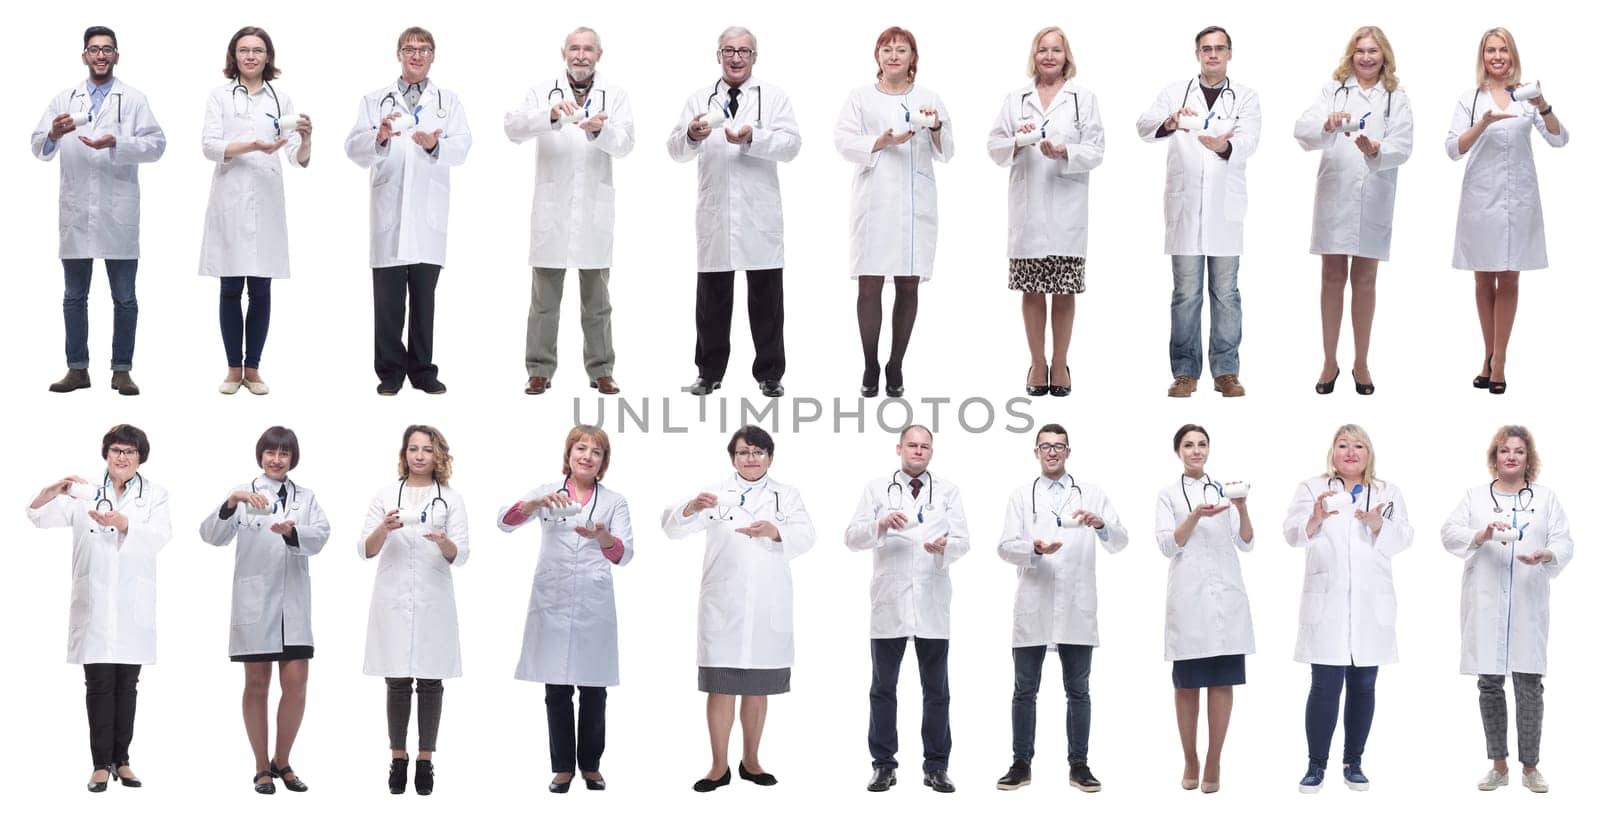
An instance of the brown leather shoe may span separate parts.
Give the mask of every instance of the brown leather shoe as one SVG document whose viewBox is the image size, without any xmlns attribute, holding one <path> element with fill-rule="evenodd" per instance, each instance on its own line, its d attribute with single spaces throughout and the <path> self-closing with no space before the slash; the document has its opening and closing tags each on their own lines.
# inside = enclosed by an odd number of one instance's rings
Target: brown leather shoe
<svg viewBox="0 0 1600 821">
<path fill-rule="evenodd" d="M 524 392 L 528 395 L 539 395 L 544 393 L 549 389 L 551 382 L 550 377 L 538 376 L 533 376 L 529 378 Z"/>
<path fill-rule="evenodd" d="M 1174 397 L 1185 398 L 1191 396 L 1195 391 L 1197 387 L 1197 377 L 1188 375 L 1177 376 L 1169 388 L 1166 394 L 1170 397 Z"/>
<path fill-rule="evenodd" d="M 1225 374 L 1214 378 L 1214 389 L 1225 397 L 1239 397 L 1245 395 L 1245 391 L 1236 374 Z"/>
<path fill-rule="evenodd" d="M 62 379 L 50 385 L 49 391 L 59 393 L 65 393 L 91 386 L 91 382 L 87 369 L 70 368 Z"/>
<path fill-rule="evenodd" d="M 123 396 L 134 396 L 140 394 L 140 389 L 132 379 L 129 371 L 114 371 L 110 386 Z"/>
<path fill-rule="evenodd" d="M 620 388 L 612 377 L 608 376 L 602 376 L 590 381 L 590 387 L 597 389 L 599 393 L 606 395 L 612 395 L 620 393 Z"/>
</svg>

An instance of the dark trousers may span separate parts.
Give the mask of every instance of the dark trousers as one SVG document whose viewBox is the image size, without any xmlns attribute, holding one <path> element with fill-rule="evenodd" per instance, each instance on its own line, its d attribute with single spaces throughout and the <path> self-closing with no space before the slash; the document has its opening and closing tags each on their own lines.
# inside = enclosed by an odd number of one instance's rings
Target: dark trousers
<svg viewBox="0 0 1600 821">
<path fill-rule="evenodd" d="M 914 638 L 923 697 L 921 733 L 923 745 L 923 771 L 930 772 L 947 769 L 952 742 L 949 720 L 948 652 L 949 639 Z M 868 735 L 868 744 L 874 767 L 897 768 L 895 754 L 898 749 L 897 714 L 897 685 L 907 640 L 901 637 L 889 639 L 872 639 L 870 643 L 873 668 Z"/>
<path fill-rule="evenodd" d="M 397 384 L 408 376 L 413 387 L 425 387 L 437 379 L 437 368 L 433 363 L 433 332 L 436 289 L 442 266 L 418 263 L 407 265 L 373 269 L 374 321 L 374 369 L 381 382 Z"/>
<path fill-rule="evenodd" d="M 718 381 L 725 375 L 730 353 L 730 338 L 734 291 L 734 271 L 702 272 L 698 275 L 696 295 L 696 338 L 695 363 L 700 378 Z M 784 306 L 781 268 L 747 270 L 747 310 L 755 352 L 752 373 L 758 381 L 781 380 L 786 368 L 783 334 Z"/>
<path fill-rule="evenodd" d="M 432 753 L 435 749 L 442 708 L 443 682 L 438 679 L 415 679 L 418 722 L 419 751 Z M 411 712 L 412 678 L 385 678 L 387 686 L 387 719 L 391 750 L 405 750 Z"/>
<path fill-rule="evenodd" d="M 1057 645 L 1067 700 L 1066 727 L 1068 742 L 1068 758 L 1070 763 L 1087 763 L 1091 713 L 1089 685 L 1092 651 L 1091 645 Z M 1047 645 L 1013 648 L 1014 670 L 1014 689 L 1012 706 L 1013 760 L 1030 764 L 1035 751 L 1036 701 L 1041 682 Z"/>
<path fill-rule="evenodd" d="M 573 773 L 577 767 L 584 772 L 598 772 L 605 744 L 605 716 L 607 692 L 605 687 L 579 686 L 575 737 L 573 700 L 574 686 L 547 684 L 545 688 L 545 702 L 552 773 Z"/>
<path fill-rule="evenodd" d="M 1536 767 L 1539 762 L 1544 709 L 1542 676 L 1538 674 L 1513 672 L 1512 677 L 1516 702 L 1515 719 L 1517 731 L 1518 761 L 1526 767 Z M 1477 681 L 1480 711 L 1486 737 L 1488 758 L 1499 761 L 1507 758 L 1508 713 L 1504 689 L 1505 675 L 1479 675 Z"/>
<path fill-rule="evenodd" d="M 1335 727 L 1338 720 L 1341 689 L 1347 685 L 1344 708 L 1344 740 L 1343 763 L 1359 766 L 1372 723 L 1375 707 L 1375 684 L 1378 672 L 1378 666 L 1363 667 L 1313 664 L 1311 685 L 1306 706 L 1305 722 L 1309 762 L 1317 767 L 1326 768 Z"/>
<path fill-rule="evenodd" d="M 219 318 L 222 338 L 229 368 L 258 368 L 270 321 L 272 280 L 268 277 L 221 277 L 219 304 Z M 243 312 L 242 303 L 247 283 L 249 298 L 248 313 Z"/>
<path fill-rule="evenodd" d="M 89 738 L 94 767 L 101 767 L 125 764 L 129 761 L 129 748 L 133 736 L 140 665 L 99 663 L 83 665 L 86 690 L 85 702 L 88 716 Z"/>
<path fill-rule="evenodd" d="M 105 259 L 105 265 L 113 303 L 112 369 L 117 372 L 130 370 L 134 349 L 138 312 L 135 283 L 138 264 L 138 259 Z M 89 365 L 87 307 L 94 259 L 63 259 L 64 284 L 63 311 L 65 330 L 65 354 L 69 368 L 86 369 Z"/>
</svg>

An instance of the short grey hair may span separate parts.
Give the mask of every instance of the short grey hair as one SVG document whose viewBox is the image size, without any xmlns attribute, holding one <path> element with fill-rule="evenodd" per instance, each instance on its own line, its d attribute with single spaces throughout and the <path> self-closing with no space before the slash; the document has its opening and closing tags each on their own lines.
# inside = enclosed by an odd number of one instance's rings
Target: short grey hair
<svg viewBox="0 0 1600 821">
<path fill-rule="evenodd" d="M 603 50 L 600 34 L 593 29 L 585 26 L 579 26 L 570 32 L 563 38 L 562 48 L 564 51 L 573 35 L 584 33 L 592 34 L 596 40 L 596 49 Z"/>
<path fill-rule="evenodd" d="M 719 50 L 728 39 L 741 36 L 748 36 L 751 41 L 751 47 L 754 51 L 757 47 L 756 37 L 749 29 L 739 26 L 730 26 L 723 31 L 719 36 L 717 44 Z"/>
</svg>

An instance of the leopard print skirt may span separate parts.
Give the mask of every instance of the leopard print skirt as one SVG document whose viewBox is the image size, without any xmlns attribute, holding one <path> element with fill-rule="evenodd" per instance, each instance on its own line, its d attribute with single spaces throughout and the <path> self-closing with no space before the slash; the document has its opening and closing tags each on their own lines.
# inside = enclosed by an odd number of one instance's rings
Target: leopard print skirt
<svg viewBox="0 0 1600 821">
<path fill-rule="evenodd" d="M 1085 259 L 1081 257 L 1059 256 L 1050 256 L 1043 258 L 1009 260 L 1009 290 L 1040 294 L 1077 294 L 1085 291 Z"/>
</svg>

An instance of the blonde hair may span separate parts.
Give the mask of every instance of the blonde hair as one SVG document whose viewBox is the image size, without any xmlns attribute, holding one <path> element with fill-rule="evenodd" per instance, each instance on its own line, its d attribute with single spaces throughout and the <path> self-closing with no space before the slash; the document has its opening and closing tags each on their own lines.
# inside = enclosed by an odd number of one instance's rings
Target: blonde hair
<svg viewBox="0 0 1600 821">
<path fill-rule="evenodd" d="M 1525 445 L 1526 457 L 1524 464 L 1524 478 L 1526 482 L 1531 483 L 1536 480 L 1541 468 L 1541 462 L 1531 432 L 1526 427 L 1518 425 L 1506 425 L 1499 428 L 1492 437 L 1487 453 L 1487 464 L 1491 476 L 1498 478 L 1497 463 L 1497 452 L 1511 437 L 1520 438 Z"/>
<path fill-rule="evenodd" d="M 417 432 L 428 436 L 434 449 L 435 464 L 432 479 L 447 487 L 452 474 L 453 463 L 448 444 L 440 431 L 431 426 L 414 424 L 407 427 L 403 435 L 399 453 L 398 478 L 405 479 L 409 474 L 406 453 L 410 437 Z"/>
<path fill-rule="evenodd" d="M 1495 27 L 1486 31 L 1481 37 L 1476 59 L 1476 76 L 1478 88 L 1486 90 L 1489 86 L 1489 79 L 1484 54 L 1490 37 L 1500 37 L 1507 45 L 1511 58 L 1511 68 L 1506 80 L 1512 87 L 1521 84 L 1521 64 L 1519 51 L 1511 33 L 1505 27 Z"/>
<path fill-rule="evenodd" d="M 1050 26 L 1042 29 L 1034 35 L 1029 51 L 1026 74 L 1031 80 L 1038 78 L 1035 56 L 1044 37 L 1051 34 L 1061 37 L 1066 64 L 1062 72 L 1064 81 L 1072 79 L 1077 74 L 1077 66 L 1067 37 L 1062 29 L 1057 26 Z"/>
<path fill-rule="evenodd" d="M 596 482 L 602 480 L 609 466 L 611 448 L 606 432 L 597 426 L 585 425 L 577 425 L 570 430 L 564 444 L 562 464 L 562 472 L 564 476 L 571 477 L 570 459 L 573 447 L 584 438 L 590 439 L 602 452 L 602 458 L 595 478 Z"/>
<path fill-rule="evenodd" d="M 1376 454 L 1371 438 L 1361 426 L 1352 423 L 1340 426 L 1336 431 L 1330 443 L 1326 461 L 1326 477 L 1332 478 L 1338 475 L 1334 460 L 1338 439 L 1344 437 L 1357 441 L 1365 447 L 1367 454 L 1367 459 L 1361 482 L 1369 487 L 1373 487 L 1379 484 L 1376 472 Z"/>
<path fill-rule="evenodd" d="M 1343 82 L 1354 75 L 1354 55 L 1360 40 L 1365 37 L 1372 37 L 1382 54 L 1383 64 L 1379 79 L 1385 90 L 1392 93 L 1400 86 L 1396 74 L 1395 56 L 1392 48 L 1381 28 L 1374 26 L 1363 26 L 1355 31 L 1347 44 L 1342 61 L 1333 73 L 1333 80 Z"/>
</svg>

